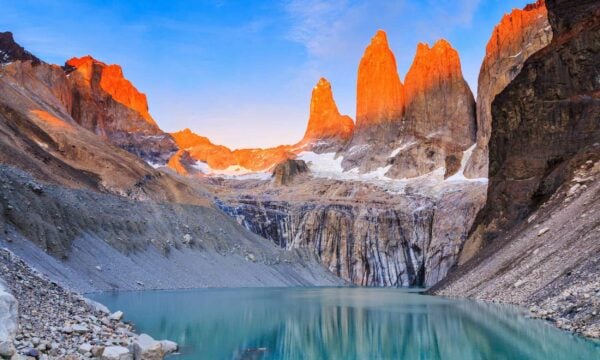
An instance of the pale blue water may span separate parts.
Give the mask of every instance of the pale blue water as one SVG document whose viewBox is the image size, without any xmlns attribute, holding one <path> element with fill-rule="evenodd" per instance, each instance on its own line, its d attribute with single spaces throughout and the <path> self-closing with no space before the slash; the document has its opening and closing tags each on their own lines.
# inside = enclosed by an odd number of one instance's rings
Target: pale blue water
<svg viewBox="0 0 600 360">
<path fill-rule="evenodd" d="M 244 288 L 240 289 L 203 289 L 199 290 L 131 292 L 94 294 L 92 298 L 105 304 L 113 311 L 124 310 L 127 319 L 134 323 L 138 331 L 147 333 L 157 339 L 170 339 L 180 343 L 182 354 L 173 359 L 457 359 L 542 359 L 589 360 L 600 359 L 600 343 L 583 339 L 555 329 L 543 321 L 528 319 L 516 308 L 482 303 L 468 300 L 456 300 L 422 295 L 410 290 L 375 288 Z"/>
</svg>

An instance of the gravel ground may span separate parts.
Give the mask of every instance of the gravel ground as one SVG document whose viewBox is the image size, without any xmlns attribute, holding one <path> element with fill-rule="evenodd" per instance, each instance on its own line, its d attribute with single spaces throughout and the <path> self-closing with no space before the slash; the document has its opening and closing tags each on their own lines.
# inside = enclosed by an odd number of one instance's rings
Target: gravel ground
<svg viewBox="0 0 600 360">
<path fill-rule="evenodd" d="M 0 273 L 18 302 L 18 317 L 19 327 L 13 343 L 18 354 L 28 357 L 43 359 L 74 359 L 100 357 L 106 348 L 118 346 L 126 347 L 132 344 L 136 338 L 131 325 L 120 321 L 122 314 L 118 313 L 111 314 L 103 307 L 88 300 L 76 293 L 66 290 L 29 267 L 24 261 L 5 249 L 0 249 Z"/>
<path fill-rule="evenodd" d="M 510 303 L 529 308 L 533 317 L 545 319 L 562 329 L 591 338 L 600 338 L 600 161 L 588 161 L 575 172 L 572 180 L 564 185 L 545 203 L 519 226 L 507 234 L 505 238 L 483 250 L 480 254 L 429 291 L 434 294 L 456 297 L 469 297 L 488 301 Z"/>
</svg>

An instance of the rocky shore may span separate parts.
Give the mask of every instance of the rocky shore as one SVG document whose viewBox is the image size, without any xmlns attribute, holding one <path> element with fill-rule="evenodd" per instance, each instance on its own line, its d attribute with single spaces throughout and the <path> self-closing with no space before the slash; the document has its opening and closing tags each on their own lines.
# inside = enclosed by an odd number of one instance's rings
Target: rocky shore
<svg viewBox="0 0 600 360">
<path fill-rule="evenodd" d="M 110 314 L 107 308 L 66 289 L 29 267 L 24 261 L 5 249 L 0 249 L 0 275 L 5 283 L 5 287 L 0 282 L 0 314 L 2 322 L 0 326 L 0 359 L 102 359 L 106 360 L 147 359 L 162 359 L 167 354 L 177 351 L 177 344 L 168 340 L 156 341 L 146 334 L 139 335 L 134 332 L 133 325 L 122 321 L 123 313 L 119 311 Z"/>
</svg>

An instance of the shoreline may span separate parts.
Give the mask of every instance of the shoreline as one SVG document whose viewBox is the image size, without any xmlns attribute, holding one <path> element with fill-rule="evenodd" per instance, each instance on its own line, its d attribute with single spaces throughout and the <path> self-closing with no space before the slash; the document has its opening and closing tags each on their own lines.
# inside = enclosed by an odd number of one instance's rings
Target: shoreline
<svg viewBox="0 0 600 360">
<path fill-rule="evenodd" d="M 9 359 L 82 359 L 87 358 L 110 359 L 137 359 L 141 351 L 153 351 L 163 357 L 178 350 L 176 343 L 169 341 L 157 341 L 145 334 L 140 334 L 133 324 L 123 320 L 123 314 L 120 310 L 112 313 L 103 305 L 87 296 L 103 293 L 167 292 L 172 291 L 235 290 L 241 287 L 222 287 L 172 288 L 141 290 L 124 289 L 107 291 L 81 292 L 66 289 L 60 284 L 51 280 L 8 250 L 0 248 L 0 268 L 10 291 L 19 302 L 18 327 L 12 341 L 12 350 L 16 355 L 7 356 L 11 351 L 10 347 L 0 347 L 0 358 Z M 398 290 L 406 290 L 422 295 L 453 299 L 465 300 L 518 308 L 524 317 L 534 320 L 544 320 L 544 323 L 571 335 L 596 343 L 599 339 L 560 326 L 560 322 L 549 320 L 542 310 L 535 312 L 521 304 L 469 297 L 429 294 L 427 288 L 407 288 L 392 288 Z M 355 288 L 380 289 L 375 287 L 363 287 L 352 285 L 344 286 L 312 286 L 316 288 Z M 302 286 L 292 287 L 270 286 L 263 289 L 276 289 L 307 288 Z M 249 286 L 241 289 L 256 289 Z"/>
<path fill-rule="evenodd" d="M 8 303 L 13 310 L 11 319 L 3 325 L 7 326 L 6 339 L 0 339 L 0 359 L 26 360 L 31 359 L 67 359 L 71 360 L 91 358 L 111 360 L 137 359 L 150 357 L 163 358 L 168 354 L 176 352 L 178 347 L 176 343 L 167 340 L 157 341 L 145 334 L 138 334 L 131 323 L 123 321 L 123 312 L 119 311 L 112 313 L 103 305 L 87 298 L 82 294 L 65 288 L 58 283 L 51 280 L 8 250 L 0 248 L 0 267 L 7 292 L 12 295 L 6 298 Z"/>
</svg>

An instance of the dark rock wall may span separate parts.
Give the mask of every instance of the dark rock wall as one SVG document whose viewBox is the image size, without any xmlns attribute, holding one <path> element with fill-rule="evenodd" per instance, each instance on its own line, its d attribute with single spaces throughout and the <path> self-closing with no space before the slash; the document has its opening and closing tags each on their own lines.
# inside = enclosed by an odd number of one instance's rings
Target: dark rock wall
<svg viewBox="0 0 600 360">
<path fill-rule="evenodd" d="M 484 237 L 488 240 L 516 222 L 523 219 L 553 194 L 572 172 L 575 165 L 569 162 L 579 153 L 594 150 L 593 145 L 600 142 L 600 3 L 596 1 L 548 1 L 547 5 L 554 34 L 551 44 L 528 59 L 521 72 L 507 88 L 497 96 L 492 105 L 492 132 L 490 140 L 490 183 L 487 202 L 483 215 L 483 224 L 488 227 Z"/>
</svg>

